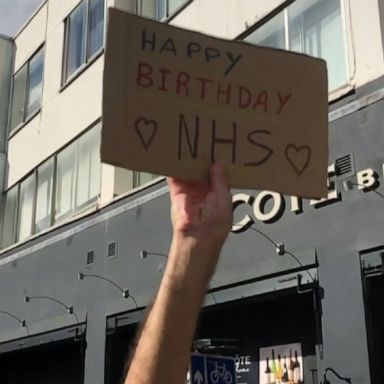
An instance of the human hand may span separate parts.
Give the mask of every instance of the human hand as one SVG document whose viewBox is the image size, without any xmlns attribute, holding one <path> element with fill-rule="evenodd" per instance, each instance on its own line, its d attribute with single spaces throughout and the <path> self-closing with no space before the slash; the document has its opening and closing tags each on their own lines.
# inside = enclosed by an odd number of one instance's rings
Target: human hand
<svg viewBox="0 0 384 384">
<path fill-rule="evenodd" d="M 230 230 L 232 223 L 232 206 L 231 195 L 227 183 L 224 166 L 222 163 L 213 163 L 210 168 L 208 181 L 190 182 L 185 182 L 172 178 L 168 178 L 171 202 L 171 216 L 174 233 L 174 238 L 192 241 L 199 248 L 215 252 L 219 252 Z"/>
</svg>

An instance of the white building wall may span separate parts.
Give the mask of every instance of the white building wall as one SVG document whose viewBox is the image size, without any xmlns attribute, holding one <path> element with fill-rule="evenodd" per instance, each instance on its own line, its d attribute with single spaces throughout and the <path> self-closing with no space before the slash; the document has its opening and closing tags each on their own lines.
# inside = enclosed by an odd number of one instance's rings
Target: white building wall
<svg viewBox="0 0 384 384">
<path fill-rule="evenodd" d="M 346 29 L 348 41 L 348 45 L 350 73 L 351 82 L 353 86 L 358 87 L 376 79 L 384 74 L 384 64 L 382 34 L 380 23 L 379 8 L 379 0 L 350 0 L 345 2 Z"/>
<path fill-rule="evenodd" d="M 28 22 L 25 25 L 15 38 L 16 53 L 15 57 L 14 72 L 17 72 L 20 68 L 43 43 L 44 43 L 45 39 L 47 23 L 47 14 L 48 8 L 47 3 L 44 3 Z"/>
<path fill-rule="evenodd" d="M 92 63 L 73 81 L 62 87 L 62 77 L 64 42 L 64 20 L 80 1 L 76 0 L 48 0 L 19 33 L 15 38 L 16 49 L 15 70 L 19 69 L 44 42 L 45 44 L 45 55 L 42 104 L 41 112 L 17 132 L 9 139 L 8 160 L 10 165 L 6 183 L 6 187 L 10 187 L 38 165 L 57 151 L 87 128 L 101 116 L 102 84 L 102 76 L 104 61 L 102 54 Z M 113 2 L 109 1 L 108 6 Z M 108 194 L 112 196 L 112 192 Z"/>
</svg>

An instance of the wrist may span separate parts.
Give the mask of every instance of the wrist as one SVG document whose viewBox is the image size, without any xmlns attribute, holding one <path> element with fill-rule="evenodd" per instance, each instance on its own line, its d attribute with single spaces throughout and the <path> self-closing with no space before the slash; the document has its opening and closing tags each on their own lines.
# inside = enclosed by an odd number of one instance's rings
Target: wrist
<svg viewBox="0 0 384 384">
<path fill-rule="evenodd" d="M 218 260 L 221 247 L 212 244 L 208 242 L 202 242 L 194 236 L 174 233 L 164 277 L 166 284 L 176 290 L 184 290 L 193 289 L 195 292 L 199 289 L 204 292 L 213 274 Z"/>
</svg>

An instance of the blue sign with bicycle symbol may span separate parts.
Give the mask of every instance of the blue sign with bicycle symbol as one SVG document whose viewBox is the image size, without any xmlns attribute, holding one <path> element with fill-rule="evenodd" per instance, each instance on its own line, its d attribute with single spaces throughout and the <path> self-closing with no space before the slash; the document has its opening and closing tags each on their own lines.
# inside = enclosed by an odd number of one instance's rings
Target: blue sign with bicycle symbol
<svg viewBox="0 0 384 384">
<path fill-rule="evenodd" d="M 228 357 L 207 355 L 195 353 L 191 355 L 191 373 L 190 378 L 191 384 L 236 384 L 235 362 L 233 358 Z"/>
</svg>

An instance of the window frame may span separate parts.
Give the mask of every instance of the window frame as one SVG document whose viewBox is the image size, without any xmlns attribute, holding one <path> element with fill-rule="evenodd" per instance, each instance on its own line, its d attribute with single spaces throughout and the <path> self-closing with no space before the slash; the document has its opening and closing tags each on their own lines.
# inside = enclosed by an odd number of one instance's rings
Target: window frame
<svg viewBox="0 0 384 384">
<path fill-rule="evenodd" d="M 346 81 L 342 84 L 333 89 L 328 89 L 328 98 L 329 102 L 337 100 L 355 88 L 353 81 L 355 69 L 355 53 L 348 36 L 347 31 L 350 27 L 350 14 L 348 10 L 350 9 L 350 0 L 339 0 L 341 17 L 340 15 L 343 40 L 344 40 L 343 48 L 345 57 L 345 75 Z M 269 12 L 252 26 L 238 35 L 234 40 L 243 40 L 272 19 L 278 14 L 283 13 L 284 24 L 283 28 L 285 36 L 285 47 L 290 46 L 289 41 L 289 21 L 288 8 L 297 0 L 287 0 Z"/>
<path fill-rule="evenodd" d="M 45 54 L 45 43 L 42 43 L 22 65 L 13 73 L 12 77 L 11 104 L 10 102 L 8 125 L 7 130 L 8 134 L 8 138 L 12 137 L 16 133 L 37 115 L 41 112 L 42 106 L 44 86 Z M 31 113 L 27 114 L 27 108 L 29 99 L 30 83 L 30 63 L 40 52 L 42 53 L 43 65 L 41 84 L 42 89 L 41 94 L 41 99 L 39 107 L 32 111 Z M 23 97 L 22 117 L 21 121 L 12 128 L 12 120 L 14 100 L 15 80 L 16 75 L 20 73 L 26 67 L 26 77 L 24 86 Z"/>
<path fill-rule="evenodd" d="M 80 0 L 66 16 L 63 21 L 64 25 L 64 39 L 62 59 L 61 88 L 64 88 L 72 82 L 76 78 L 87 68 L 103 53 L 105 45 L 106 37 L 107 7 L 107 0 L 103 0 L 104 15 L 103 22 L 103 43 L 101 47 L 95 51 L 92 55 L 88 56 L 89 50 L 89 35 L 90 5 L 90 0 Z M 69 24 L 69 20 L 71 16 L 83 3 L 86 7 L 85 14 L 85 34 L 81 37 L 84 44 L 85 57 L 83 62 L 69 75 L 67 75 L 68 65 L 69 32 L 70 31 Z"/>
</svg>

